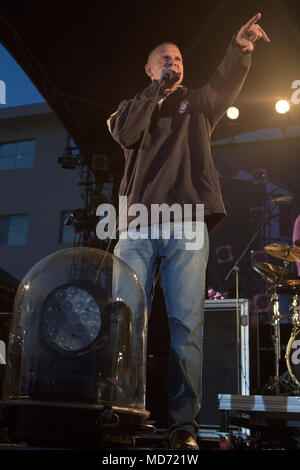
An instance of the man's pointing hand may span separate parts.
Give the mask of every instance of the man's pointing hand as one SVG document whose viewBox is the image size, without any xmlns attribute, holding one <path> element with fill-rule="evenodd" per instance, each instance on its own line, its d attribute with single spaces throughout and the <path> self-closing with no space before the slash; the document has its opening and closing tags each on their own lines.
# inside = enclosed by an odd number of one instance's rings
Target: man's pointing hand
<svg viewBox="0 0 300 470">
<path fill-rule="evenodd" d="M 237 35 L 235 39 L 236 43 L 242 48 L 243 52 L 249 51 L 250 53 L 254 48 L 254 44 L 258 39 L 263 38 L 267 43 L 271 42 L 264 30 L 259 25 L 255 23 L 261 18 L 261 13 L 257 13 L 254 17 L 249 20 L 246 24 L 242 26 Z"/>
</svg>

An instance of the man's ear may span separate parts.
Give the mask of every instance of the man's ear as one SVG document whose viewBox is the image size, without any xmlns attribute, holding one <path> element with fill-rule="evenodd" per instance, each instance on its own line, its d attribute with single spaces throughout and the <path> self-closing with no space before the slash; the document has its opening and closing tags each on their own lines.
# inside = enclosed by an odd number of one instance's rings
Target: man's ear
<svg viewBox="0 0 300 470">
<path fill-rule="evenodd" d="M 148 76 L 151 80 L 153 75 L 152 72 L 151 67 L 149 63 L 146 63 L 145 66 L 145 72 L 147 76 Z"/>
</svg>

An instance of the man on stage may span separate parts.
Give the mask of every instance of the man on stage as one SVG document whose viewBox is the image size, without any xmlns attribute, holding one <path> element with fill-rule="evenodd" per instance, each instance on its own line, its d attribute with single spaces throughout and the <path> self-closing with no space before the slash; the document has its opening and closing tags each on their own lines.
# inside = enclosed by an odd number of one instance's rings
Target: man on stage
<svg viewBox="0 0 300 470">
<path fill-rule="evenodd" d="M 189 219 L 179 220 L 174 216 L 170 224 L 170 233 L 168 237 L 164 236 L 164 222 L 159 224 L 155 237 L 150 223 L 140 227 L 140 238 L 130 237 L 130 229 L 123 225 L 124 217 L 119 224 L 120 235 L 128 230 L 128 237 L 119 239 L 114 253 L 133 269 L 143 284 L 147 297 L 149 313 L 151 308 L 151 291 L 156 269 L 159 268 L 167 310 L 170 332 L 169 395 L 169 444 L 171 449 L 199 449 L 196 440 L 198 428 L 196 418 L 201 407 L 202 383 L 204 303 L 205 297 L 205 277 L 209 248 L 208 232 L 214 228 L 226 214 L 221 195 L 217 172 L 212 159 L 210 147 L 210 137 L 217 123 L 239 94 L 249 69 L 255 42 L 262 37 L 268 43 L 269 39 L 257 22 L 261 16 L 259 12 L 242 27 L 232 40 L 221 63 L 207 84 L 200 89 L 190 90 L 183 86 L 183 62 L 181 52 L 175 44 L 166 42 L 155 47 L 149 55 L 145 70 L 152 83 L 147 88 L 132 99 L 121 102 L 117 110 L 108 120 L 109 129 L 113 137 L 123 148 L 125 157 L 125 169 L 120 188 L 120 195 L 127 196 L 127 207 L 140 203 L 150 211 L 154 204 L 178 205 L 183 209 L 186 203 L 193 207 Z M 196 235 L 194 230 L 201 230 L 201 247 L 187 249 L 187 240 Z M 197 217 L 196 205 L 204 205 L 204 218 L 201 224 Z"/>
</svg>

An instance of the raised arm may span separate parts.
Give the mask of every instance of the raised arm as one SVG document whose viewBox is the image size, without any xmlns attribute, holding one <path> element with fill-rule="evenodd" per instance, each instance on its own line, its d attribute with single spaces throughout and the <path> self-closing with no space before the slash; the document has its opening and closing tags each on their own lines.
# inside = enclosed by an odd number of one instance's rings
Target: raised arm
<svg viewBox="0 0 300 470">
<path fill-rule="evenodd" d="M 264 31 L 256 22 L 261 18 L 261 14 L 259 12 L 244 25 L 241 28 L 233 39 L 227 50 L 223 60 L 203 90 L 203 97 L 204 105 L 212 130 L 224 114 L 227 108 L 233 104 L 240 92 L 250 67 L 251 63 L 251 56 L 254 49 L 254 44 L 258 39 L 263 38 L 266 42 L 270 42 L 270 40 Z"/>
</svg>

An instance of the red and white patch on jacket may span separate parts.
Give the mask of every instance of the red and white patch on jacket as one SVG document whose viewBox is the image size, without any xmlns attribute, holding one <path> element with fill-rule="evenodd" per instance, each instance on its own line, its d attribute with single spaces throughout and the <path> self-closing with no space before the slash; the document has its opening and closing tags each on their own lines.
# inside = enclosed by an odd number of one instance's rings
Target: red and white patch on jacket
<svg viewBox="0 0 300 470">
<path fill-rule="evenodd" d="M 179 105 L 178 112 L 181 114 L 185 113 L 188 107 L 189 103 L 189 101 L 187 100 L 183 100 Z"/>
</svg>

